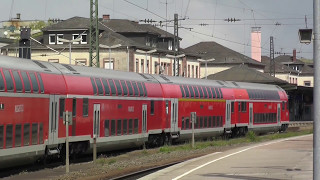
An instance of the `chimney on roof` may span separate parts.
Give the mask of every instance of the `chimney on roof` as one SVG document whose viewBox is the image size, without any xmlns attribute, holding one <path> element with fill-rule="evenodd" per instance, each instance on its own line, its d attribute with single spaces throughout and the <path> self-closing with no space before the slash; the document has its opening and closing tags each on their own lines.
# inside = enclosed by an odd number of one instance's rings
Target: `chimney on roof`
<svg viewBox="0 0 320 180">
<path fill-rule="evenodd" d="M 292 61 L 295 62 L 296 62 L 296 49 L 293 49 L 293 56 Z"/>
<path fill-rule="evenodd" d="M 110 20 L 110 15 L 108 14 L 103 14 L 102 18 L 104 19 L 102 20 Z"/>
<path fill-rule="evenodd" d="M 20 20 L 21 16 L 21 14 L 19 13 L 16 14 L 16 19 L 19 20 Z"/>
<path fill-rule="evenodd" d="M 251 36 L 251 58 L 257 61 L 261 62 L 261 27 L 252 27 Z"/>
</svg>

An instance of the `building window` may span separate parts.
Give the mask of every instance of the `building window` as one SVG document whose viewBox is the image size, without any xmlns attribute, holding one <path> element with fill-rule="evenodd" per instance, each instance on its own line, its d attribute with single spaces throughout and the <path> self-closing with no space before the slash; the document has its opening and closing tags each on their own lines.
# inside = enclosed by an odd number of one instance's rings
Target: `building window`
<svg viewBox="0 0 320 180">
<path fill-rule="evenodd" d="M 169 40 L 168 43 L 168 50 L 172 50 L 173 48 L 173 44 L 171 40 Z"/>
<path fill-rule="evenodd" d="M 136 59 L 136 71 L 135 72 L 139 73 L 139 59 Z"/>
<path fill-rule="evenodd" d="M 54 34 L 49 34 L 49 44 L 55 44 L 56 42 L 56 35 Z"/>
<path fill-rule="evenodd" d="M 144 73 L 144 59 L 141 59 L 141 67 L 140 70 L 141 68 L 141 73 Z"/>
<path fill-rule="evenodd" d="M 57 34 L 57 44 L 62 44 L 64 43 L 60 41 L 60 38 L 64 39 L 62 38 L 64 37 L 63 34 Z"/>
<path fill-rule="evenodd" d="M 78 38 L 79 36 L 79 34 L 72 34 L 73 39 L 72 37 L 73 41 L 74 40 Z M 79 44 L 79 42 L 73 42 L 73 44 Z"/>
<path fill-rule="evenodd" d="M 195 78 L 198 78 L 198 66 L 195 67 L 196 73 L 195 74 Z"/>
<path fill-rule="evenodd" d="M 191 76 L 193 79 L 194 77 L 194 65 L 192 65 Z"/>
<path fill-rule="evenodd" d="M 150 37 L 146 37 L 146 46 L 151 46 Z"/>
<path fill-rule="evenodd" d="M 154 38 L 152 40 L 152 47 L 157 47 L 157 40 L 158 39 Z"/>
<path fill-rule="evenodd" d="M 81 44 L 87 44 L 87 34 L 83 34 L 81 35 L 82 41 L 81 39 Z"/>
<path fill-rule="evenodd" d="M 84 66 L 88 65 L 87 64 L 87 60 L 85 59 L 75 59 L 76 61 L 75 60 L 75 65 Z"/>
<path fill-rule="evenodd" d="M 311 86 L 311 81 L 304 81 L 304 86 Z"/>
<path fill-rule="evenodd" d="M 48 59 L 48 62 L 53 63 L 59 63 L 59 59 Z"/>
<path fill-rule="evenodd" d="M 150 73 L 149 70 L 149 60 L 147 60 L 146 69 L 146 73 L 150 74 L 148 73 Z"/>
<path fill-rule="evenodd" d="M 109 59 L 104 59 L 104 68 L 107 69 L 114 69 L 114 60 L 115 59 L 111 58 L 111 62 Z"/>
</svg>

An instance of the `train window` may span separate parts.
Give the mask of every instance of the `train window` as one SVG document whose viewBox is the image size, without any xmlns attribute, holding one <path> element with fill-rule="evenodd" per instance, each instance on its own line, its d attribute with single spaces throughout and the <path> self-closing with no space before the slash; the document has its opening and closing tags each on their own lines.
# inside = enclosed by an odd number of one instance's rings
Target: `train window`
<svg viewBox="0 0 320 180">
<path fill-rule="evenodd" d="M 4 70 L 4 72 L 3 70 L 6 82 L 7 87 L 7 91 L 13 91 L 14 89 L 13 79 L 12 78 L 10 74 L 9 70 Z"/>
<path fill-rule="evenodd" d="M 144 92 L 144 96 L 147 96 L 147 92 L 145 84 L 146 83 L 142 83 L 142 85 Z"/>
<path fill-rule="evenodd" d="M 13 143 L 12 140 L 13 142 L 13 126 L 11 125 L 6 125 L 6 148 L 11 148 Z"/>
<path fill-rule="evenodd" d="M 211 88 L 212 92 L 213 99 L 214 98 L 216 98 L 217 97 L 215 92 L 215 88 Z"/>
<path fill-rule="evenodd" d="M 94 96 L 95 95 L 97 95 L 97 88 L 93 78 L 90 78 L 93 89 Z"/>
<path fill-rule="evenodd" d="M 116 90 L 113 80 L 109 79 L 108 81 L 109 83 L 109 87 L 110 85 L 112 95 L 116 95 Z"/>
<path fill-rule="evenodd" d="M 30 92 L 31 90 L 30 80 L 29 79 L 26 72 L 21 72 L 22 77 L 24 85 L 25 92 Z"/>
<path fill-rule="evenodd" d="M 238 102 L 238 111 L 241 112 L 241 102 Z"/>
<path fill-rule="evenodd" d="M 0 149 L 3 149 L 3 145 L 4 145 L 3 141 L 4 135 L 4 129 L 3 125 L 0 125 Z"/>
<path fill-rule="evenodd" d="M 207 98 L 209 97 L 206 87 L 202 87 L 204 93 L 204 97 Z"/>
<path fill-rule="evenodd" d="M 133 119 L 129 119 L 129 130 L 128 128 L 129 132 L 128 134 L 132 134 L 133 130 Z"/>
<path fill-rule="evenodd" d="M 38 135 L 38 124 L 37 123 L 33 123 L 32 126 L 32 145 L 36 145 L 38 142 L 37 133 Z"/>
<path fill-rule="evenodd" d="M 212 93 L 210 88 L 208 87 L 206 87 L 206 89 L 208 93 L 208 98 L 212 98 Z"/>
<path fill-rule="evenodd" d="M 20 147 L 21 145 L 21 124 L 17 124 L 16 126 L 15 124 L 15 147 Z"/>
<path fill-rule="evenodd" d="M 134 95 L 133 90 L 133 89 L 132 85 L 130 81 L 126 81 L 127 87 L 128 85 L 129 95 L 132 96 Z"/>
<path fill-rule="evenodd" d="M 185 91 L 185 93 L 186 97 L 190 97 L 189 88 L 188 90 L 187 86 L 183 86 L 183 88 Z"/>
<path fill-rule="evenodd" d="M 208 118 L 208 127 L 211 128 L 212 126 L 212 117 L 210 115 Z"/>
<path fill-rule="evenodd" d="M 137 82 L 140 94 L 140 96 L 143 96 L 144 94 L 143 89 L 141 83 Z"/>
<path fill-rule="evenodd" d="M 123 89 L 123 92 L 124 96 L 128 96 L 128 89 L 126 84 L 125 81 L 121 80 L 120 82 Z"/>
<path fill-rule="evenodd" d="M 117 90 L 118 94 L 118 96 L 122 96 L 123 95 L 122 92 L 123 92 L 120 84 L 119 80 L 114 80 Z"/>
<path fill-rule="evenodd" d="M 183 116 L 181 121 L 182 123 L 181 129 L 184 130 L 185 128 L 185 121 Z"/>
<path fill-rule="evenodd" d="M 285 111 L 285 102 L 283 100 L 282 105 L 282 111 Z"/>
<path fill-rule="evenodd" d="M 101 95 L 103 95 L 104 94 L 102 84 L 99 78 L 95 78 L 95 81 L 97 85 L 98 90 L 98 94 Z"/>
<path fill-rule="evenodd" d="M 194 124 L 194 128 L 199 128 L 200 121 L 200 117 L 198 116 L 197 115 L 197 119 L 195 123 Z"/>
<path fill-rule="evenodd" d="M 184 87 L 180 85 L 180 89 L 181 91 L 182 97 L 185 97 L 185 93 L 183 88 Z"/>
<path fill-rule="evenodd" d="M 59 111 L 59 117 L 62 118 L 63 117 L 63 113 L 65 109 L 65 99 L 64 98 L 60 98 Z"/>
<path fill-rule="evenodd" d="M 234 102 L 231 102 L 231 113 L 234 113 Z"/>
<path fill-rule="evenodd" d="M 216 127 L 216 116 L 214 116 L 212 117 L 213 127 Z"/>
<path fill-rule="evenodd" d="M 123 122 L 123 135 L 127 135 L 128 123 L 127 119 L 124 119 Z"/>
<path fill-rule="evenodd" d="M 220 125 L 222 128 L 223 124 L 223 116 L 220 116 Z"/>
<path fill-rule="evenodd" d="M 88 116 L 88 98 L 83 98 L 83 116 Z"/>
<path fill-rule="evenodd" d="M 109 120 L 105 120 L 105 123 L 104 121 L 105 126 L 103 127 L 105 127 L 104 131 L 105 135 L 105 137 L 108 137 L 110 135 L 110 131 L 109 126 L 110 128 Z"/>
<path fill-rule="evenodd" d="M 216 126 L 219 127 L 220 125 L 220 116 L 217 116 Z"/>
<path fill-rule="evenodd" d="M 40 87 L 40 92 L 43 93 L 44 93 L 44 87 L 42 79 L 39 73 L 36 73 L 39 81 Z"/>
<path fill-rule="evenodd" d="M 203 128 L 204 123 L 202 122 L 204 121 L 203 117 L 200 117 L 200 128 Z"/>
<path fill-rule="evenodd" d="M 134 92 L 135 96 L 139 96 L 139 93 L 137 84 L 134 80 L 132 83 L 133 89 L 134 87 Z"/>
<path fill-rule="evenodd" d="M 23 138 L 24 146 L 28 146 L 30 142 L 30 124 L 24 124 L 24 129 L 23 127 L 24 131 L 23 129 L 24 133 Z"/>
<path fill-rule="evenodd" d="M 154 108 L 155 110 L 154 105 L 154 100 L 151 100 L 150 105 L 150 114 L 153 115 L 154 115 Z"/>
<path fill-rule="evenodd" d="M 139 124 L 138 119 L 134 119 L 134 134 L 138 134 L 138 132 Z"/>
<path fill-rule="evenodd" d="M 207 128 L 208 126 L 207 120 L 208 120 L 207 116 L 205 116 L 204 119 L 204 128 Z"/>
<path fill-rule="evenodd" d="M 21 79 L 19 73 L 18 75 L 18 71 L 12 71 L 16 86 L 16 92 L 22 92 L 23 88 Z"/>
<path fill-rule="evenodd" d="M 77 103 L 76 102 L 76 98 L 73 98 L 72 105 L 72 116 L 75 117 L 76 115 L 76 107 Z"/>
<path fill-rule="evenodd" d="M 192 87 L 193 86 L 188 86 L 188 88 L 190 92 L 190 97 L 193 98 L 194 96 L 194 91 Z"/>
<path fill-rule="evenodd" d="M 221 97 L 220 93 L 219 88 L 215 88 L 216 94 L 217 94 L 217 98 L 220 99 Z"/>
<path fill-rule="evenodd" d="M 40 123 L 39 128 L 39 143 L 42 144 L 43 144 L 43 123 Z"/>
<path fill-rule="evenodd" d="M 4 79 L 2 74 L 0 70 L 0 91 L 4 91 L 5 90 Z M 0 147 L 1 149 L 1 144 Z"/>
<path fill-rule="evenodd" d="M 197 86 L 193 86 L 195 94 L 195 97 L 198 98 L 199 98 L 199 94 L 198 87 Z"/>
<path fill-rule="evenodd" d="M 29 74 L 32 84 L 33 89 L 32 87 L 33 90 L 33 93 L 38 93 L 39 89 L 38 83 L 36 77 L 34 73 L 29 73 Z"/>
<path fill-rule="evenodd" d="M 117 135 L 119 136 L 123 135 L 121 134 L 122 126 L 122 120 L 117 120 Z"/>
<path fill-rule="evenodd" d="M 116 132 L 116 124 L 115 120 L 111 120 L 111 136 L 115 136 Z"/>
<path fill-rule="evenodd" d="M 102 79 L 102 81 L 105 91 L 105 95 L 110 95 L 110 90 L 108 82 L 104 79 Z"/>
<path fill-rule="evenodd" d="M 242 112 L 246 112 L 246 102 L 241 102 L 241 110 Z"/>
<path fill-rule="evenodd" d="M 198 87 L 200 95 L 200 98 L 203 98 L 204 96 L 203 90 L 202 87 Z"/>
<path fill-rule="evenodd" d="M 221 88 L 219 88 L 220 96 L 221 99 L 223 99 L 223 94 Z"/>
<path fill-rule="evenodd" d="M 187 116 L 186 118 L 185 122 L 186 120 L 186 126 L 185 124 L 187 130 L 188 128 L 189 130 L 190 121 L 189 123 L 189 118 Z"/>
</svg>

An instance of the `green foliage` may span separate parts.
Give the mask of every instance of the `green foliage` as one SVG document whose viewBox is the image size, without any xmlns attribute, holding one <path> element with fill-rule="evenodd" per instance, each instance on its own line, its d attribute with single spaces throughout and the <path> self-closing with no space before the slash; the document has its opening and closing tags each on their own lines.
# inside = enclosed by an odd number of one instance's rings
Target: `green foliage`
<svg viewBox="0 0 320 180">
<path fill-rule="evenodd" d="M 253 131 L 249 131 L 246 136 L 250 141 L 251 142 L 256 142 L 258 139 L 256 135 Z"/>
<path fill-rule="evenodd" d="M 43 21 L 37 21 L 39 22 L 35 22 L 29 25 L 29 27 L 33 30 L 40 30 L 48 25 L 48 24 Z"/>
</svg>

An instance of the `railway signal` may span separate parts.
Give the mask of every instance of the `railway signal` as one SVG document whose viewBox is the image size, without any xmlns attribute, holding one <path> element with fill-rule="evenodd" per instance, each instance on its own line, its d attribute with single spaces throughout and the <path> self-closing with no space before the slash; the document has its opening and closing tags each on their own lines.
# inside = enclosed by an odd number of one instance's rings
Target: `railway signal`
<svg viewBox="0 0 320 180">
<path fill-rule="evenodd" d="M 65 111 L 67 112 L 63 112 L 63 122 L 66 126 L 66 173 L 69 173 L 69 131 L 68 133 L 69 129 L 69 125 L 72 125 L 72 112 Z"/>
</svg>

